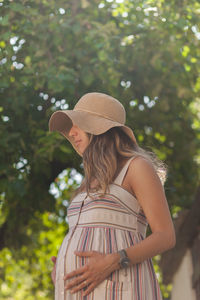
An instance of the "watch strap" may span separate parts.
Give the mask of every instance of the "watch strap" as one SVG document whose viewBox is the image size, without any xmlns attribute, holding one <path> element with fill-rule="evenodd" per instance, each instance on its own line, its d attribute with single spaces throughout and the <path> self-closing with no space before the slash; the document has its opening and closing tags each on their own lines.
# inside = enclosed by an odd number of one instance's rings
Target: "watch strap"
<svg viewBox="0 0 200 300">
<path fill-rule="evenodd" d="M 118 252 L 120 256 L 120 260 L 124 258 L 127 258 L 128 257 L 126 252 L 125 249 L 123 249 L 119 251 Z"/>
<path fill-rule="evenodd" d="M 121 249 L 123 250 L 118 251 L 119 256 L 120 254 L 120 259 L 119 264 L 121 268 L 128 267 L 126 266 L 130 265 L 130 260 L 125 250 L 126 249 Z"/>
</svg>

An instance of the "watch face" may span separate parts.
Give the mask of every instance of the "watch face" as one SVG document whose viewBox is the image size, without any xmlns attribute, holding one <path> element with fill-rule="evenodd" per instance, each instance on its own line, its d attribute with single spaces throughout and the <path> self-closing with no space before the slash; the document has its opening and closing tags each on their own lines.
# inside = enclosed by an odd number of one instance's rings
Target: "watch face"
<svg viewBox="0 0 200 300">
<path fill-rule="evenodd" d="M 124 268 L 129 266 L 130 264 L 130 263 L 129 259 L 125 257 L 126 258 L 123 258 L 121 262 L 121 266 Z"/>
</svg>

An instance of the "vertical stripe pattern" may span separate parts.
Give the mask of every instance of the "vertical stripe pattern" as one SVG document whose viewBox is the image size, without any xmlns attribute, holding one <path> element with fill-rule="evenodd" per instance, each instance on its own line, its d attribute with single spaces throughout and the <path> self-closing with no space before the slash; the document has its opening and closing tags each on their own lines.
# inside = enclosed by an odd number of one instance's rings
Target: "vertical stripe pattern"
<svg viewBox="0 0 200 300">
<path fill-rule="evenodd" d="M 74 254 L 74 250 L 83 251 L 98 251 L 105 254 L 113 253 L 125 248 L 133 246 L 141 242 L 146 237 L 147 220 L 136 198 L 118 185 L 111 184 L 108 195 L 93 194 L 92 198 L 88 197 L 83 193 L 76 196 L 73 200 L 68 209 L 69 231 L 62 243 L 57 257 L 56 270 L 55 300 L 152 300 L 162 300 L 161 293 L 151 259 L 148 259 L 140 263 L 133 265 L 126 270 L 122 269 L 115 271 L 105 280 L 96 287 L 94 291 L 84 297 L 82 290 L 74 294 L 72 294 L 64 289 L 64 283 L 63 278 L 64 274 L 68 273 L 87 264 L 89 258 L 85 257 L 79 257 Z M 125 175 L 125 168 L 123 172 Z M 118 177 L 118 184 L 120 182 Z"/>
</svg>

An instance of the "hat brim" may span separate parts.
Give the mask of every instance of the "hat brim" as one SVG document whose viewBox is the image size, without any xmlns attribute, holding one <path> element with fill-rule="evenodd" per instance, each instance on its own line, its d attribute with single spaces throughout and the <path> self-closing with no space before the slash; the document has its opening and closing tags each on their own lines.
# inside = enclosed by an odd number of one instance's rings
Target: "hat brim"
<svg viewBox="0 0 200 300">
<path fill-rule="evenodd" d="M 71 128 L 74 124 L 76 125 L 85 132 L 96 135 L 99 135 L 114 127 L 121 127 L 128 136 L 137 144 L 137 142 L 132 130 L 128 127 L 118 122 L 116 122 L 98 115 L 83 111 L 69 110 L 60 110 L 53 113 L 49 121 L 49 131 L 57 131 L 59 132 L 72 142 L 68 135 Z"/>
</svg>

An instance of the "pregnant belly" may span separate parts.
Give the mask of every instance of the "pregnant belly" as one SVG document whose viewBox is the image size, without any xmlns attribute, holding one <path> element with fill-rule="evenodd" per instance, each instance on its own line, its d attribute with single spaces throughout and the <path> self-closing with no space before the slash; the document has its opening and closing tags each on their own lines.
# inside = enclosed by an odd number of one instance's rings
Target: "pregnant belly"
<svg viewBox="0 0 200 300">
<path fill-rule="evenodd" d="M 97 251 L 103 253 L 111 253 L 127 247 L 133 246 L 142 240 L 140 234 L 133 232 L 120 230 L 115 228 L 101 227 L 77 227 L 73 234 L 70 237 L 66 236 L 61 246 L 57 260 L 56 275 L 56 293 L 57 297 L 56 300 L 73 299 L 81 299 L 82 291 L 78 292 L 79 298 L 72 297 L 68 291 L 64 291 L 64 283 L 63 276 L 85 265 L 89 260 L 89 258 L 76 256 L 74 253 L 75 250 L 82 251 Z M 151 260 L 150 259 L 138 264 L 136 264 L 130 267 L 125 271 L 125 269 L 121 269 L 114 272 L 99 285 L 95 290 L 93 295 L 93 299 L 101 299 L 99 295 L 106 295 L 107 298 L 116 299 L 116 293 L 118 293 L 127 299 L 135 299 L 135 293 L 138 293 L 138 289 L 140 289 L 142 294 L 141 300 L 154 300 L 156 299 L 161 300 L 160 291 Z M 65 282 L 65 284 L 71 280 L 71 279 Z"/>
<path fill-rule="evenodd" d="M 80 251 L 96 251 L 107 254 L 116 252 L 121 249 L 129 247 L 139 242 L 140 242 L 141 238 L 137 234 L 114 228 L 102 227 L 91 227 L 77 227 L 70 239 L 64 241 L 59 252 L 58 261 L 60 262 L 57 271 L 58 272 L 57 276 L 64 276 L 64 274 L 68 273 L 87 264 L 89 258 L 76 256 L 74 253 L 75 250 Z M 124 270 L 113 272 L 110 277 L 112 279 L 121 279 L 118 277 L 124 277 Z M 127 276 L 125 280 L 128 280 Z"/>
</svg>

